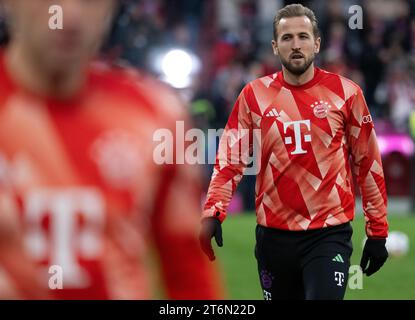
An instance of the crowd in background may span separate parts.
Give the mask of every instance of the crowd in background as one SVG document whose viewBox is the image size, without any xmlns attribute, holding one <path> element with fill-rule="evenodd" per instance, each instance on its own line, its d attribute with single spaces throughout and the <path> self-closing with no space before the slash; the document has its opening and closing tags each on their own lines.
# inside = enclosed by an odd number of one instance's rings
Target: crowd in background
<svg viewBox="0 0 415 320">
<path fill-rule="evenodd" d="M 124 0 L 109 44 L 111 56 L 124 58 L 134 65 L 151 70 L 153 48 L 173 47 L 184 48 L 195 53 L 202 60 L 202 68 L 198 77 L 192 85 L 193 100 L 202 98 L 210 102 L 214 112 L 209 112 L 209 127 L 223 127 L 235 99 L 244 85 L 252 79 L 274 72 L 279 69 L 278 60 L 272 53 L 270 43 L 272 36 L 272 26 L 274 15 L 279 8 L 291 2 L 301 2 L 314 10 L 319 21 L 322 38 L 322 49 L 317 59 L 317 65 L 329 71 L 341 74 L 357 82 L 364 90 L 366 99 L 374 117 L 389 118 L 398 130 L 405 130 L 409 113 L 412 111 L 415 98 L 415 0 L 336 0 L 328 1 L 320 0 L 298 1 L 266 0 L 228 0 L 224 1 L 186 0 Z M 362 29 L 351 29 L 348 24 L 355 11 L 349 12 L 349 8 L 354 5 L 358 5 L 363 9 L 362 22 Z"/>
<path fill-rule="evenodd" d="M 273 20 L 277 10 L 287 4 L 299 2 L 313 9 L 319 22 L 322 40 L 321 50 L 316 59 L 316 66 L 348 77 L 361 86 L 373 117 L 377 119 L 386 119 L 396 131 L 408 132 L 408 117 L 415 109 L 415 0 L 330 0 L 289 1 L 277 0 L 228 0 L 224 1 L 186 0 L 125 0 L 108 46 L 113 57 L 122 57 L 134 65 L 151 71 L 154 48 L 182 48 L 195 53 L 201 61 L 202 68 L 188 90 L 191 109 L 198 127 L 203 129 L 224 127 L 229 114 L 238 95 L 245 84 L 258 77 L 273 73 L 280 68 L 278 58 L 273 55 L 270 43 L 273 37 Z M 238 189 L 245 209 L 253 209 L 253 191 L 254 177 L 246 175 Z M 206 185 L 212 170 L 212 166 L 206 166 Z M 358 11 L 350 7 L 355 5 L 362 7 L 362 15 L 357 18 Z M 360 22 L 362 28 L 352 29 L 348 26 L 351 19 L 358 27 Z"/>
<path fill-rule="evenodd" d="M 195 118 L 196 125 L 203 129 L 224 127 L 230 111 L 240 91 L 247 82 L 280 69 L 278 58 L 272 54 L 271 45 L 274 15 L 278 9 L 289 3 L 301 3 L 313 9 L 318 19 L 322 38 L 321 51 L 316 60 L 317 66 L 350 78 L 361 86 L 372 114 L 377 119 L 387 119 L 397 131 L 408 131 L 408 117 L 415 109 L 415 0 L 320 0 L 298 1 L 268 0 L 121 0 L 114 27 L 102 52 L 112 59 L 124 59 L 135 66 L 154 72 L 152 67 L 155 51 L 170 48 L 182 48 L 194 53 L 200 59 L 202 68 L 187 90 L 190 109 Z M 356 11 L 348 12 L 352 5 L 359 5 L 363 10 L 362 29 L 350 29 L 349 22 Z M 253 178 L 247 178 L 240 188 L 252 191 Z M 4 22 L 0 11 L 0 42 L 7 38 L 3 28 Z M 250 196 L 244 208 L 252 209 L 254 196 Z M 207 167 L 206 182 L 211 172 L 211 167 Z"/>
</svg>

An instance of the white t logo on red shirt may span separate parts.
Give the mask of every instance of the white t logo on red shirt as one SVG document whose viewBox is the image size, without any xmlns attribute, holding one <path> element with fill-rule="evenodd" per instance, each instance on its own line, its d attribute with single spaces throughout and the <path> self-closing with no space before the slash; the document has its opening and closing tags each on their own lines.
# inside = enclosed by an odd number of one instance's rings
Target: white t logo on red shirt
<svg viewBox="0 0 415 320">
<path fill-rule="evenodd" d="M 301 154 L 305 154 L 308 152 L 302 148 L 302 141 L 301 126 L 302 124 L 306 125 L 307 128 L 310 132 L 310 120 L 300 120 L 298 121 L 284 122 L 284 134 L 286 134 L 287 130 L 287 128 L 293 125 L 294 135 L 295 150 L 291 153 L 292 155 Z M 293 144 L 292 137 L 288 136 L 286 137 L 285 138 L 285 144 L 288 145 Z M 310 142 L 311 140 L 311 135 L 309 134 L 305 134 L 304 137 L 304 141 L 306 142 Z"/>
</svg>

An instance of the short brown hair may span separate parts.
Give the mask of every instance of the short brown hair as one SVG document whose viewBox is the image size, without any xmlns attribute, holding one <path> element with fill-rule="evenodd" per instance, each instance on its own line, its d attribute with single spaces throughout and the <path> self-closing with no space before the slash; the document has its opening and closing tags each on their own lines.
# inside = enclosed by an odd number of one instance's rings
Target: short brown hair
<svg viewBox="0 0 415 320">
<path fill-rule="evenodd" d="M 282 18 L 298 17 L 305 16 L 309 18 L 312 24 L 313 28 L 313 33 L 316 39 L 320 36 L 320 31 L 319 31 L 317 18 L 312 10 L 300 4 L 291 4 L 284 7 L 278 11 L 274 19 L 273 27 L 273 31 L 274 39 L 277 40 L 277 27 L 279 23 Z"/>
</svg>

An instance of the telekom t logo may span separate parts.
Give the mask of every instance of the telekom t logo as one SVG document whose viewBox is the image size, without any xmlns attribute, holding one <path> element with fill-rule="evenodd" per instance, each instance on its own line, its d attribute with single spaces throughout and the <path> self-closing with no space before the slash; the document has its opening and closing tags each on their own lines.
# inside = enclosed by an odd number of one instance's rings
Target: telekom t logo
<svg viewBox="0 0 415 320">
<path fill-rule="evenodd" d="M 295 155 L 298 154 L 304 154 L 308 152 L 302 148 L 302 143 L 301 126 L 302 124 L 306 125 L 307 128 L 310 132 L 310 120 L 302 120 L 298 121 L 284 122 L 284 134 L 286 134 L 287 128 L 293 124 L 295 149 L 291 154 Z M 288 136 L 289 137 L 285 137 L 285 144 L 289 145 L 292 144 L 292 137 Z M 306 142 L 310 142 L 311 140 L 311 135 L 305 133 L 304 137 L 304 141 Z"/>
<path fill-rule="evenodd" d="M 39 261 L 46 260 L 51 264 L 62 267 L 64 285 L 69 288 L 82 288 L 90 285 L 90 279 L 88 273 L 84 270 L 77 260 L 95 260 L 101 251 L 103 246 L 102 236 L 105 219 L 104 213 L 105 205 L 104 199 L 99 191 L 94 188 L 82 188 L 42 189 L 33 190 L 25 196 L 25 219 L 27 231 L 25 235 L 25 240 L 29 251 L 34 259 Z M 42 222 L 46 217 L 50 218 L 48 232 L 44 230 Z M 80 219 L 83 223 L 79 224 Z"/>
<path fill-rule="evenodd" d="M 343 286 L 344 280 L 345 280 L 344 275 L 344 273 L 340 272 L 336 272 L 338 271 L 334 272 L 334 278 L 337 283 L 337 286 Z"/>
</svg>

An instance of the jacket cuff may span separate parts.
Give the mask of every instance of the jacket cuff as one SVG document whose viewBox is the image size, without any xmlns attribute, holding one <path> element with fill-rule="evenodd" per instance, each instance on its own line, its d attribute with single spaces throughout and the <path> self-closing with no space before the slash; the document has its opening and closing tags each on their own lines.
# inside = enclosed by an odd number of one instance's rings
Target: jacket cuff
<svg viewBox="0 0 415 320">
<path fill-rule="evenodd" d="M 203 219 L 211 217 L 218 219 L 221 223 L 225 220 L 226 216 L 226 215 L 225 211 L 214 206 L 212 206 L 212 207 L 203 211 L 202 218 Z"/>
</svg>

